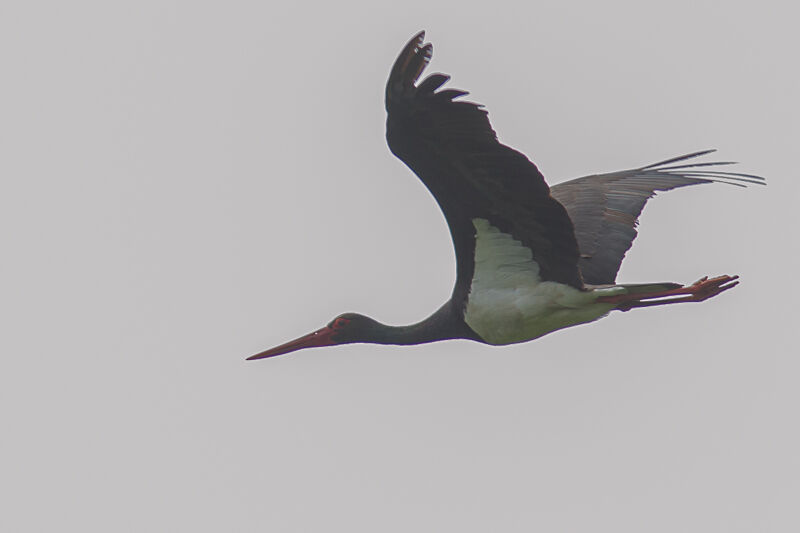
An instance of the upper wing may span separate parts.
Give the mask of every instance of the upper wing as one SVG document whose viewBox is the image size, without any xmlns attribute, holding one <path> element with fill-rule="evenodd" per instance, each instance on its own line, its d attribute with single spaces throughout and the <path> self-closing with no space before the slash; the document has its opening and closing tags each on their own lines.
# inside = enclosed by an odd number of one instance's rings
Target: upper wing
<svg viewBox="0 0 800 533">
<path fill-rule="evenodd" d="M 431 74 L 419 84 L 415 84 L 432 55 L 432 44 L 423 45 L 424 32 L 420 32 L 404 48 L 393 67 L 386 87 L 387 139 L 391 151 L 415 172 L 435 197 L 447 220 L 455 246 L 458 268 L 454 297 L 465 296 L 472 278 L 476 231 L 473 220 L 483 219 L 520 242 L 531 251 L 542 279 L 565 283 L 579 288 L 583 287 L 578 269 L 578 247 L 570 218 L 562 205 L 550 196 L 550 191 L 538 169 L 522 154 L 498 142 L 485 111 L 478 104 L 453 100 L 468 93 L 454 89 L 438 90 L 450 77 L 442 74 Z"/>
<path fill-rule="evenodd" d="M 747 174 L 720 171 L 715 168 L 707 170 L 702 167 L 713 167 L 732 163 L 728 162 L 714 162 L 673 164 L 713 152 L 708 150 L 678 157 L 636 169 L 579 178 L 553 186 L 551 190 L 553 196 L 566 208 L 573 223 L 581 255 L 579 267 L 584 280 L 587 284 L 613 284 L 625 254 L 637 235 L 636 227 L 645 203 L 659 191 L 666 191 L 684 186 L 715 182 L 720 182 L 738 185 L 745 183 L 763 184 L 763 178 Z"/>
</svg>

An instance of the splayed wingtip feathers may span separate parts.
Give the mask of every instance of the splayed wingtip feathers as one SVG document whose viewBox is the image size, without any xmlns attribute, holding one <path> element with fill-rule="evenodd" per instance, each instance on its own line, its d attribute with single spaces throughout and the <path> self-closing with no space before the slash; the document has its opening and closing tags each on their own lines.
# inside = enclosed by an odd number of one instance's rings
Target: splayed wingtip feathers
<svg viewBox="0 0 800 533">
<path fill-rule="evenodd" d="M 708 149 L 699 151 L 675 157 L 662 161 L 642 167 L 638 170 L 645 170 L 677 162 L 695 158 L 712 153 L 716 152 L 718 149 Z"/>
</svg>

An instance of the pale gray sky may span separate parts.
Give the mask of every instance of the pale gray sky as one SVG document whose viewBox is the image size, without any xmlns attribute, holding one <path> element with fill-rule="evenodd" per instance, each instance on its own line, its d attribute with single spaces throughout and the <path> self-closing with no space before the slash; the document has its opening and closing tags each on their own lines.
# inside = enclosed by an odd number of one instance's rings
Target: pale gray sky
<svg viewBox="0 0 800 533">
<path fill-rule="evenodd" d="M 0 383 L 0 527 L 3 531 L 558 532 L 792 532 L 800 530 L 800 437 L 798 430 L 797 282 L 800 119 L 796 4 L 789 2 L 342 2 L 271 7 L 268 2 L 160 2 L 4 2 L 0 12 L 0 152 L 3 296 Z M 703 275 L 740 274 L 742 285 L 708 303 L 631 312 L 553 334 L 534 342 L 499 349 L 461 341 L 406 348 L 358 345 L 305 351 L 272 360 L 245 362 L 244 357 L 321 326 L 341 311 L 357 311 L 396 325 L 422 319 L 449 297 L 455 265 L 444 219 L 426 189 L 384 146 L 383 89 L 391 65 L 404 42 L 423 27 L 436 48 L 430 71 L 444 71 L 487 108 L 502 141 L 528 154 L 552 183 L 580 175 L 626 168 L 709 147 L 770 180 L 768 188 L 698 187 L 665 194 L 649 204 L 619 281 L 693 281 Z"/>
</svg>

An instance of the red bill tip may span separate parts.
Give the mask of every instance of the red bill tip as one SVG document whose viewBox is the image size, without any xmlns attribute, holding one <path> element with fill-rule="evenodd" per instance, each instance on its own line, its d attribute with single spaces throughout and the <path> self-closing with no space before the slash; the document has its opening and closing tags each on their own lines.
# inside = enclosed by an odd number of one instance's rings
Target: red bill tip
<svg viewBox="0 0 800 533">
<path fill-rule="evenodd" d="M 327 346 L 334 344 L 332 337 L 334 330 L 326 326 L 311 333 L 247 358 L 247 360 L 254 360 L 272 357 L 292 352 L 301 349 L 314 347 Z"/>
</svg>

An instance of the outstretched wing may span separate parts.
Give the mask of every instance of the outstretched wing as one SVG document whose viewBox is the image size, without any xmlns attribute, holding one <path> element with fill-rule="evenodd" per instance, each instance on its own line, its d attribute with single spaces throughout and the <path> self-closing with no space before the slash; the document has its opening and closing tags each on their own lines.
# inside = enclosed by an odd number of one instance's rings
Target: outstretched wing
<svg viewBox="0 0 800 533">
<path fill-rule="evenodd" d="M 555 185 L 551 189 L 552 194 L 567 210 L 574 226 L 580 252 L 579 267 L 585 283 L 594 285 L 613 284 L 625 254 L 637 235 L 638 218 L 646 202 L 659 191 L 666 191 L 685 186 L 716 182 L 720 182 L 738 185 L 749 183 L 764 184 L 763 178 L 747 174 L 720 171 L 715 168 L 732 162 L 708 162 L 676 164 L 715 151 L 707 150 L 678 157 L 636 169 L 583 177 Z"/>
<path fill-rule="evenodd" d="M 423 44 L 424 32 L 420 32 L 405 47 L 394 64 L 386 87 L 387 139 L 391 151 L 415 172 L 434 196 L 447 220 L 454 243 L 458 266 L 454 299 L 466 295 L 473 274 L 476 227 L 475 221 L 482 218 L 500 231 L 509 235 L 531 251 L 533 259 L 538 265 L 540 279 L 560 282 L 579 288 L 583 287 L 578 269 L 578 247 L 570 218 L 562 205 L 551 197 L 549 188 L 535 165 L 522 154 L 498 142 L 485 111 L 478 104 L 455 100 L 468 93 L 453 89 L 439 90 L 450 77 L 442 74 L 432 74 L 416 85 L 417 80 L 432 56 L 432 44 Z"/>
</svg>

